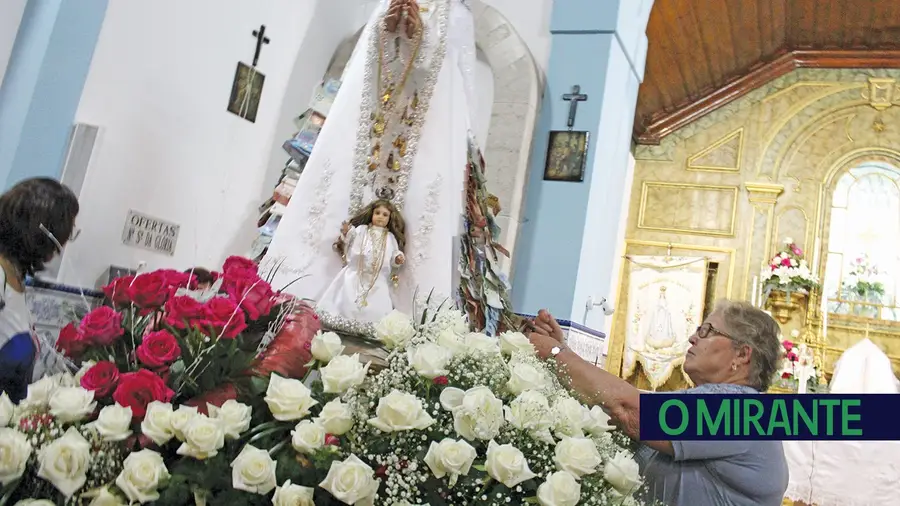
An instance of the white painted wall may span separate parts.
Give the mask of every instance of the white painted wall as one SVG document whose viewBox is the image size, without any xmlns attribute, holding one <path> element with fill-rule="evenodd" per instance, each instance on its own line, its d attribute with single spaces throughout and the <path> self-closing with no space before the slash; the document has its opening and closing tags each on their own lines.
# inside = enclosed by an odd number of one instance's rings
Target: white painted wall
<svg viewBox="0 0 900 506">
<path fill-rule="evenodd" d="M 552 10 L 554 0 L 481 0 L 486 4 L 495 8 L 504 15 L 515 28 L 518 33 L 528 46 L 542 74 L 546 72 L 550 52 L 551 36 L 549 31 Z"/>
<path fill-rule="evenodd" d="M 134 267 L 143 259 L 150 268 L 169 266 L 185 268 L 196 264 L 214 267 L 229 253 L 244 253 L 253 239 L 255 217 L 263 184 L 264 171 L 286 87 L 314 8 L 314 0 L 270 0 L 266 2 L 245 2 L 241 0 L 157 0 L 153 2 L 110 2 L 75 121 L 101 126 L 101 133 L 81 195 L 82 211 L 78 221 L 83 233 L 68 249 L 61 281 L 90 287 L 110 264 Z M 255 41 L 250 32 L 265 23 L 272 43 L 264 47 L 258 69 L 267 76 L 256 124 L 250 123 L 226 111 L 237 60 L 252 62 Z M 121 232 L 129 208 L 176 223 L 182 226 L 174 258 L 121 245 Z"/>
<path fill-rule="evenodd" d="M 0 3 L 0 84 L 2 84 L 10 58 L 27 0 L 2 0 Z"/>
</svg>

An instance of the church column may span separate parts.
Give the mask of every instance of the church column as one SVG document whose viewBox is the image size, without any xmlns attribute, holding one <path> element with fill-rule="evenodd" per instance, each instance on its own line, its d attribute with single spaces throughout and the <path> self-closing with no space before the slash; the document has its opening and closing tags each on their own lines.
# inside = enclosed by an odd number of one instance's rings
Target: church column
<svg viewBox="0 0 900 506">
<path fill-rule="evenodd" d="M 570 0 L 554 3 L 551 23 L 552 45 L 542 110 L 532 154 L 532 166 L 520 239 L 516 247 L 513 287 L 513 302 L 516 312 L 532 313 L 546 307 L 557 317 L 584 323 L 593 328 L 602 328 L 605 316 L 599 309 L 590 311 L 585 322 L 585 308 L 589 298 L 609 297 L 617 247 L 617 238 L 623 199 L 631 190 L 625 187 L 638 87 L 643 77 L 647 45 L 645 30 L 653 0 Z M 543 181 L 550 130 L 566 130 L 571 106 L 563 98 L 576 84 L 589 99 L 578 104 L 573 129 L 590 133 L 584 182 Z"/>
<path fill-rule="evenodd" d="M 747 182 L 745 186 L 752 209 L 748 226 L 747 242 L 745 247 L 744 284 L 741 296 L 746 300 L 752 300 L 753 294 L 752 279 L 760 273 L 764 264 L 769 260 L 774 253 L 771 249 L 773 244 L 774 212 L 778 197 L 784 192 L 784 185 L 764 182 Z"/>
<path fill-rule="evenodd" d="M 8 188 L 22 179 L 38 176 L 59 177 L 75 114 L 109 0 L 28 0 L 0 91 L 0 190 Z"/>
</svg>

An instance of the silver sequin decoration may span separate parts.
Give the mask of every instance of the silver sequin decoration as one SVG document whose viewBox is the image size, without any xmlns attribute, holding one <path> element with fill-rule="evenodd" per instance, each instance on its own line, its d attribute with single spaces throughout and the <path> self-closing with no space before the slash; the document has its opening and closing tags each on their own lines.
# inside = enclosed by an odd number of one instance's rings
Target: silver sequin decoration
<svg viewBox="0 0 900 506">
<path fill-rule="evenodd" d="M 374 324 L 370 323 L 366 323 L 323 311 L 316 310 L 323 327 L 329 330 L 337 332 L 370 339 L 374 339 L 375 334 L 374 329 Z"/>
<path fill-rule="evenodd" d="M 422 263 L 429 258 L 431 233 L 434 227 L 434 217 L 439 208 L 439 204 L 438 200 L 442 183 L 442 177 L 439 173 L 436 178 L 428 185 L 428 192 L 426 197 L 424 210 L 419 217 L 420 226 L 413 236 L 412 241 L 414 256 L 410 262 L 411 274 L 414 274 Z"/>
<path fill-rule="evenodd" d="M 450 0 L 439 0 L 436 7 L 437 25 L 437 44 L 433 43 L 430 35 L 434 28 L 426 25 L 421 49 L 415 65 L 415 70 L 422 70 L 427 54 L 431 60 L 424 82 L 419 89 L 419 105 L 412 126 L 408 129 L 407 142 L 407 155 L 402 159 L 400 170 L 389 175 L 396 181 L 392 186 L 394 191 L 393 203 L 402 211 L 408 186 L 408 177 L 417 153 L 420 132 L 426 118 L 435 86 L 446 55 L 447 30 L 450 11 Z M 370 38 L 365 71 L 356 146 L 349 215 L 354 216 L 367 204 L 365 200 L 366 190 L 373 178 L 369 174 L 367 161 L 373 147 L 371 142 L 372 114 L 376 110 L 377 90 L 375 69 L 378 63 L 379 39 L 382 35 L 384 14 L 376 22 L 377 29 L 373 29 Z M 378 172 L 386 169 L 379 167 Z"/>
</svg>

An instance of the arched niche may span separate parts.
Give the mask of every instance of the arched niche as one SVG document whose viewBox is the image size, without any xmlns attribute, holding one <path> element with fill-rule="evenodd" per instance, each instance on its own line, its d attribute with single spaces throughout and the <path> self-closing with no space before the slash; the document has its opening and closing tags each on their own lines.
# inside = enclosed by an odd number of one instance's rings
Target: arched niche
<svg viewBox="0 0 900 506">
<path fill-rule="evenodd" d="M 526 188 L 533 135 L 540 108 L 542 82 L 538 69 L 527 45 L 503 14 L 480 0 L 470 0 L 475 21 L 476 43 L 479 54 L 489 65 L 493 75 L 493 104 L 486 142 L 482 146 L 487 166 L 488 189 L 499 198 L 502 210 L 497 220 L 504 231 L 500 240 L 514 255 L 516 241 L 524 210 L 524 194 Z M 326 74 L 328 78 L 340 78 L 362 33 L 362 29 L 339 45 Z M 505 261 L 502 266 L 508 273 L 513 262 Z"/>
</svg>

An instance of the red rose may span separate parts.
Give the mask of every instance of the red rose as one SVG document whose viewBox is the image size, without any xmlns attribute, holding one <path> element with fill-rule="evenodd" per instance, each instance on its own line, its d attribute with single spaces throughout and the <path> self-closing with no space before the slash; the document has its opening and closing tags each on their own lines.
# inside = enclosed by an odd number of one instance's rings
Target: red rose
<svg viewBox="0 0 900 506">
<path fill-rule="evenodd" d="M 330 446 L 339 446 L 340 444 L 340 440 L 338 437 L 331 434 L 326 434 L 325 441 L 325 445 Z"/>
<path fill-rule="evenodd" d="M 791 264 L 791 259 L 789 258 L 785 258 L 783 260 L 782 258 L 781 264 L 784 266 L 788 266 L 788 268 Z"/>
<path fill-rule="evenodd" d="M 246 320 L 244 312 L 236 305 L 234 301 L 227 297 L 214 297 L 204 305 L 206 315 L 205 328 L 210 328 L 218 335 L 222 338 L 228 339 L 232 339 L 236 337 L 247 328 Z"/>
<path fill-rule="evenodd" d="M 192 277 L 188 274 L 183 272 L 170 269 L 156 271 L 164 276 L 166 285 L 173 289 L 186 288 L 189 286 Z"/>
<path fill-rule="evenodd" d="M 88 313 L 82 320 L 78 330 L 83 340 L 101 346 L 109 346 L 125 333 L 122 325 L 122 315 L 116 312 L 113 308 L 107 306 L 103 306 Z"/>
<path fill-rule="evenodd" d="M 145 309 L 155 309 L 161 307 L 169 297 L 172 292 L 168 283 L 165 271 L 154 271 L 154 272 L 138 275 L 134 280 L 129 289 L 129 294 L 131 299 L 136 306 Z"/>
<path fill-rule="evenodd" d="M 157 368 L 171 364 L 181 355 L 181 350 L 175 336 L 165 330 L 153 332 L 145 336 L 141 345 L 136 348 L 136 355 L 140 362 L 151 368 Z"/>
<path fill-rule="evenodd" d="M 268 315 L 275 303 L 275 294 L 269 284 L 254 274 L 252 278 L 244 271 L 239 271 L 225 272 L 222 288 L 246 311 L 250 320 L 255 320 Z"/>
<path fill-rule="evenodd" d="M 782 344 L 786 351 L 790 352 L 793 348 L 794 345 L 792 341 L 786 340 L 782 342 Z"/>
<path fill-rule="evenodd" d="M 166 323 L 171 326 L 178 329 L 186 329 L 192 327 L 198 322 L 206 318 L 206 313 L 204 305 L 191 297 L 185 296 L 178 296 L 170 299 L 165 305 L 166 319 Z"/>
<path fill-rule="evenodd" d="M 789 352 L 787 355 L 787 357 L 791 362 L 795 362 L 798 360 L 798 356 L 793 352 Z"/>
<path fill-rule="evenodd" d="M 153 401 L 170 402 L 175 393 L 165 384 L 161 378 L 149 370 L 141 369 L 136 372 L 122 375 L 118 386 L 113 394 L 113 399 L 121 406 L 131 408 L 134 419 L 142 419 L 146 413 L 147 405 Z"/>
<path fill-rule="evenodd" d="M 249 259 L 243 257 L 233 256 L 226 259 L 226 260 L 223 266 L 223 272 L 227 273 L 238 270 L 243 271 L 250 271 L 256 274 L 258 270 L 256 263 Z"/>
<path fill-rule="evenodd" d="M 95 393 L 95 397 L 100 398 L 106 397 L 114 390 L 120 379 L 120 374 L 118 368 L 113 362 L 107 361 L 100 361 L 89 369 L 80 380 L 81 387 Z"/>
<path fill-rule="evenodd" d="M 68 357 L 73 358 L 79 358 L 90 344 L 84 340 L 82 335 L 78 331 L 72 322 L 63 327 L 60 331 L 56 345 L 57 349 L 63 353 Z"/>
<path fill-rule="evenodd" d="M 791 373 L 787 372 L 783 372 L 781 378 L 784 379 L 788 379 L 791 377 Z"/>
<path fill-rule="evenodd" d="M 102 289 L 107 298 L 116 306 L 127 306 L 131 304 L 129 288 L 134 280 L 134 276 L 127 276 L 125 277 L 121 277 L 114 280 Z"/>
</svg>

